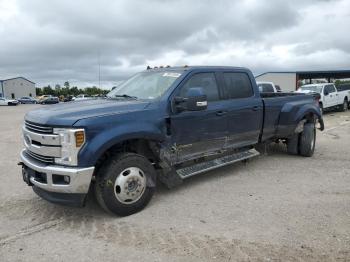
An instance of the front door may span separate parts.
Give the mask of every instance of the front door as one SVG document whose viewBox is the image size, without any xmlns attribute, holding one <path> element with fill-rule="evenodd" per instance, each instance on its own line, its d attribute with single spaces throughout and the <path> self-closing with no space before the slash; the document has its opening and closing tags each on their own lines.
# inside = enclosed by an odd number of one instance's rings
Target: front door
<svg viewBox="0 0 350 262">
<path fill-rule="evenodd" d="M 332 107 L 337 105 L 337 102 L 336 91 L 333 85 L 326 85 L 324 88 L 324 98 L 325 108 Z"/>
<path fill-rule="evenodd" d="M 209 72 L 207 73 L 197 73 L 192 75 L 177 91 L 177 96 L 185 97 L 189 88 L 196 87 L 201 87 L 207 96 L 208 107 L 204 110 L 198 111 L 186 111 L 175 113 L 170 117 L 171 121 L 171 136 L 173 153 L 176 154 L 176 162 L 178 163 L 193 159 L 210 154 L 212 154 L 223 148 L 228 131 L 227 120 L 225 112 L 225 105 L 220 99 L 219 89 L 214 72 Z"/>
</svg>

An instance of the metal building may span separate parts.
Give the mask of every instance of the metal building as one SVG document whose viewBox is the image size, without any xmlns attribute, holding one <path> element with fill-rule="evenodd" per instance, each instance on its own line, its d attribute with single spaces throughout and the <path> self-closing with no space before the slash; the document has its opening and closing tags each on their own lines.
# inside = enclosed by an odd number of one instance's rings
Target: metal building
<svg viewBox="0 0 350 262">
<path fill-rule="evenodd" d="M 277 85 L 279 85 L 284 92 L 294 91 L 303 83 L 312 83 L 313 80 L 318 79 L 323 79 L 328 82 L 331 82 L 338 79 L 350 79 L 350 70 L 330 70 L 326 71 L 310 71 L 276 72 L 268 72 L 255 76 L 257 81 L 263 81 L 272 82 Z"/>
<path fill-rule="evenodd" d="M 17 78 L 13 78 L 2 80 L 0 80 L 0 97 L 15 98 L 17 99 L 26 96 L 36 97 L 36 92 L 35 83 L 23 77 L 15 77 Z"/>
</svg>

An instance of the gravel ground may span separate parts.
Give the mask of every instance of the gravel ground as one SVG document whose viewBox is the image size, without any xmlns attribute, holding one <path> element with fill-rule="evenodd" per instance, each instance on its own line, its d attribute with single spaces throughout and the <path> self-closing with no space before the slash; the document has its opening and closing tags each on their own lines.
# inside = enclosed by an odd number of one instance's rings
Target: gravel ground
<svg viewBox="0 0 350 262">
<path fill-rule="evenodd" d="M 15 107 L 0 107 L 0 261 L 178 261 L 345 261 L 350 261 L 350 112 L 342 113 L 329 113 L 325 115 L 326 132 L 318 132 L 315 155 L 311 158 L 286 155 L 284 146 L 276 144 L 270 146 L 267 154 L 253 159 L 246 164 L 241 163 L 229 166 L 190 178 L 180 187 L 169 191 L 160 184 L 153 199 L 147 208 L 138 214 L 123 218 L 110 216 L 103 211 L 90 195 L 85 208 L 70 208 L 51 204 L 37 197 L 30 188 L 23 183 L 20 168 L 16 165 L 19 160 L 19 152 L 22 147 L 21 126 L 25 112 L 40 105 L 22 105 Z"/>
</svg>

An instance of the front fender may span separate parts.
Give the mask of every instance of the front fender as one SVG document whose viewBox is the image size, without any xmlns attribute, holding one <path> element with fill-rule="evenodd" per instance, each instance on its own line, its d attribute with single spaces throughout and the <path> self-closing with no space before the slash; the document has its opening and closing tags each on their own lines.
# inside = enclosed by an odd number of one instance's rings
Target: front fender
<svg viewBox="0 0 350 262">
<path fill-rule="evenodd" d="M 108 149 L 117 144 L 127 140 L 134 139 L 143 139 L 157 141 L 162 141 L 165 139 L 165 135 L 163 134 L 161 125 L 156 125 L 149 122 L 145 122 L 141 121 L 127 122 L 123 125 L 120 124 L 116 125 L 111 124 L 107 126 L 103 127 L 99 126 L 90 127 L 86 129 L 86 136 L 87 134 L 86 143 L 82 149 L 79 153 L 79 166 L 95 166 L 98 160 Z"/>
</svg>

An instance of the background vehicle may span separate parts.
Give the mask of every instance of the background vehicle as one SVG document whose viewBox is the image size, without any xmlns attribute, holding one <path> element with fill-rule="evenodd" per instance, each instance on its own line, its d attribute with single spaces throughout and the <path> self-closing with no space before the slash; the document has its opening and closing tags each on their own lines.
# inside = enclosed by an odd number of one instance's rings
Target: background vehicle
<svg viewBox="0 0 350 262">
<path fill-rule="evenodd" d="M 41 101 L 40 100 L 40 104 L 54 104 L 59 103 L 59 101 L 58 97 L 49 97 L 47 98 L 46 98 Z"/>
<path fill-rule="evenodd" d="M 320 94 L 319 104 L 322 111 L 328 109 L 338 109 L 342 111 L 347 111 L 349 107 L 350 91 L 350 90 L 338 91 L 334 84 L 328 83 L 322 83 L 320 84 L 312 84 L 301 86 L 297 91 L 297 92 L 302 93 L 310 93 L 314 92 Z"/>
<path fill-rule="evenodd" d="M 275 87 L 277 91 L 278 92 L 282 92 L 282 90 L 280 86 L 279 85 L 275 85 Z"/>
<path fill-rule="evenodd" d="M 263 82 L 259 81 L 257 82 L 256 82 L 260 92 L 267 93 L 275 93 L 280 92 L 276 87 L 273 82 Z"/>
<path fill-rule="evenodd" d="M 17 105 L 19 102 L 17 100 L 13 99 L 9 99 L 1 97 L 0 98 L 0 105 Z"/>
<path fill-rule="evenodd" d="M 22 98 L 18 99 L 19 103 L 24 104 L 35 104 L 39 102 L 35 99 L 31 97 L 20 97 Z"/>
<path fill-rule="evenodd" d="M 170 68 L 150 69 L 135 75 L 108 94 L 108 99 L 99 99 L 79 102 L 79 106 L 75 103 L 63 103 L 58 106 L 35 110 L 27 113 L 23 130 L 25 147 L 21 154 L 23 180 L 40 196 L 52 202 L 80 206 L 84 204 L 91 181 L 95 181 L 93 185 L 98 202 L 105 209 L 119 215 L 129 215 L 139 211 L 146 206 L 152 197 L 156 186 L 157 178 L 170 188 L 181 184 L 184 179 L 218 167 L 244 160 L 259 155 L 255 147 L 279 140 L 285 142 L 289 153 L 308 157 L 312 156 L 315 148 L 316 130 L 316 120 L 320 122 L 320 130 L 325 129 L 318 103 L 311 95 L 292 93 L 260 93 L 251 72 L 246 68 L 224 67 L 176 67 Z"/>
<path fill-rule="evenodd" d="M 93 99 L 93 97 L 88 95 L 82 94 L 81 94 L 77 96 L 72 98 L 73 101 L 77 101 L 86 100 Z"/>
<path fill-rule="evenodd" d="M 44 95 L 37 97 L 37 99 L 39 103 L 44 100 L 50 97 L 52 97 L 52 95 Z"/>
</svg>

